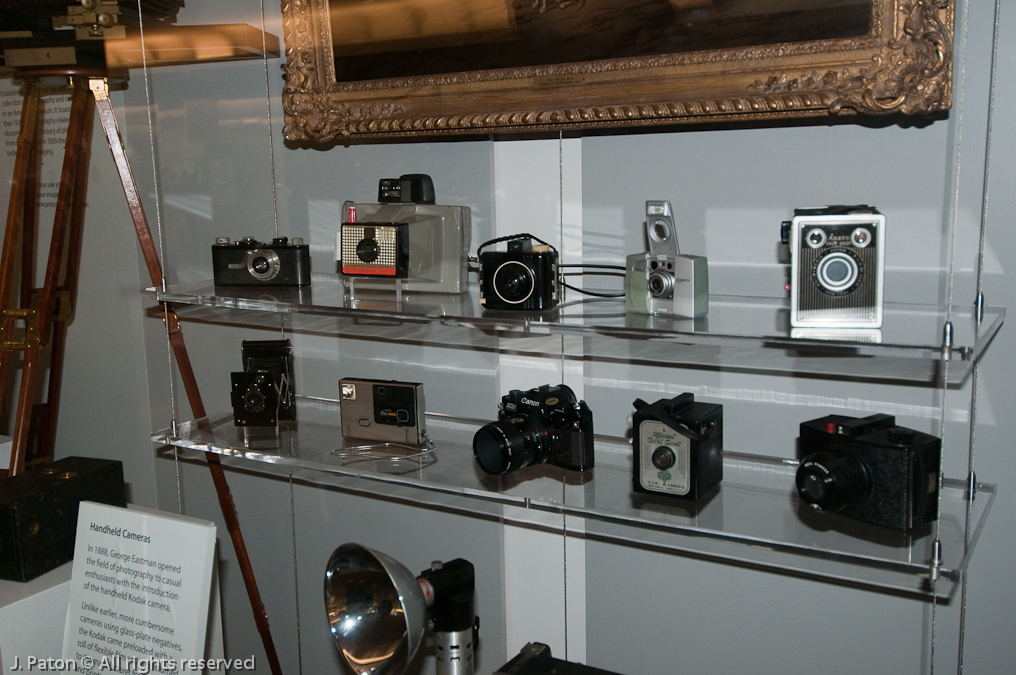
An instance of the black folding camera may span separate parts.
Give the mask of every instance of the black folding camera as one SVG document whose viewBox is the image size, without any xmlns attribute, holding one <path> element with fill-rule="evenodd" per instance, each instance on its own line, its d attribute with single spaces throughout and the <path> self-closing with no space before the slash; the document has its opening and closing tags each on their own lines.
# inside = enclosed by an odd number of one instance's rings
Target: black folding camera
<svg viewBox="0 0 1016 675">
<path fill-rule="evenodd" d="M 309 248 L 301 238 L 294 238 L 290 244 L 286 237 L 274 238 L 270 244 L 261 243 L 249 236 L 233 244 L 228 238 L 219 237 L 212 248 L 213 277 L 215 286 L 305 286 L 311 284 Z"/>
<path fill-rule="evenodd" d="M 555 307 L 559 300 L 560 281 L 558 270 L 558 254 L 555 248 L 543 242 L 533 246 L 532 235 L 520 234 L 503 239 L 497 239 L 486 242 L 478 248 L 479 264 L 480 302 L 486 309 L 541 310 Z M 507 252 L 496 251 L 480 252 L 485 246 L 507 240 Z"/>
<path fill-rule="evenodd" d="M 796 478 L 797 488 L 802 499 L 817 510 L 830 511 L 861 521 L 906 531 L 937 519 L 938 477 L 942 440 L 931 435 L 896 425 L 893 415 L 878 414 L 863 418 L 833 415 L 802 423 L 800 427 L 799 452 L 802 456 Z"/>
<path fill-rule="evenodd" d="M 723 476 L 723 411 L 721 405 L 694 401 L 693 393 L 685 393 L 671 399 L 662 399 L 653 404 L 637 399 L 633 403 L 636 410 L 632 418 L 633 442 L 633 487 L 636 492 L 662 494 L 694 500 L 702 498 L 721 481 Z"/>
<path fill-rule="evenodd" d="M 481 469 L 489 474 L 498 475 L 514 471 L 531 464 L 548 463 L 570 470 L 583 471 L 594 467 L 592 413 L 584 401 L 579 401 L 570 387 L 563 385 L 544 385 L 527 391 L 513 390 L 503 397 L 499 409 L 498 421 L 487 424 L 476 432 L 473 441 L 474 456 Z"/>
<path fill-rule="evenodd" d="M 241 355 L 244 371 L 231 373 L 231 401 L 235 426 L 256 427 L 275 427 L 281 421 L 296 420 L 295 389 L 293 383 L 293 359 L 291 342 L 287 340 L 242 341 Z"/>
</svg>

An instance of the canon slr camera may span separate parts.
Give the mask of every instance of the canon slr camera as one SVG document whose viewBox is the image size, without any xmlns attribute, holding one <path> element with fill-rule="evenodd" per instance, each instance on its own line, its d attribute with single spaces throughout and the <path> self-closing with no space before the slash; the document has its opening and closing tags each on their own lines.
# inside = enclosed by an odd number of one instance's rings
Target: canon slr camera
<svg viewBox="0 0 1016 675">
<path fill-rule="evenodd" d="M 863 418 L 832 415 L 802 423 L 800 427 L 799 452 L 802 456 L 796 476 L 796 485 L 802 500 L 817 510 L 832 512 L 860 521 L 907 531 L 936 519 L 939 494 L 938 479 L 942 440 L 931 435 L 896 425 L 893 415 L 877 414 Z"/>
<path fill-rule="evenodd" d="M 421 446 L 426 440 L 424 417 L 425 407 L 423 385 L 419 383 L 344 378 L 339 381 L 342 437 Z"/>
<path fill-rule="evenodd" d="M 646 204 L 645 228 L 649 251 L 628 255 L 626 261 L 625 286 L 626 310 L 633 313 L 655 315 L 668 315 L 691 318 L 704 317 L 708 312 L 708 298 L 709 294 L 707 257 L 681 254 L 679 248 L 671 202 L 648 200 Z"/>
<path fill-rule="evenodd" d="M 213 281 L 216 286 L 280 286 L 301 287 L 311 284 L 309 248 L 301 238 L 293 238 L 291 243 L 286 237 L 274 238 L 270 244 L 260 242 L 249 236 L 232 244 L 227 237 L 219 237 L 211 247 L 213 270 Z"/>
<path fill-rule="evenodd" d="M 525 391 L 512 390 L 502 398 L 497 421 L 487 424 L 475 433 L 473 441 L 474 456 L 481 469 L 488 474 L 502 475 L 533 464 L 546 463 L 576 471 L 592 469 L 594 465 L 592 413 L 584 401 L 579 401 L 570 387 L 563 385 L 545 385 Z"/>
<path fill-rule="evenodd" d="M 845 328 L 880 328 L 883 320 L 883 296 L 886 217 L 870 206 L 828 206 L 821 208 L 796 209 L 792 220 L 782 223 L 781 240 L 789 245 L 791 261 L 791 305 L 790 326 L 795 327 Z"/>
<path fill-rule="evenodd" d="M 723 410 L 721 405 L 695 401 L 692 393 L 684 393 L 671 399 L 663 399 L 651 404 L 637 398 L 633 404 L 636 411 L 632 416 L 633 462 L 633 487 L 636 492 L 663 494 L 696 501 L 709 493 L 723 478 Z"/>
<path fill-rule="evenodd" d="M 231 373 L 231 401 L 235 425 L 246 427 L 275 427 L 282 421 L 291 421 L 296 419 L 296 403 L 293 379 L 293 359 L 291 342 L 287 340 L 243 341 L 241 347 L 241 357 L 244 370 Z"/>
<path fill-rule="evenodd" d="M 541 310 L 550 309 L 557 306 L 561 292 L 557 249 L 528 234 L 519 234 L 486 242 L 478 248 L 480 292 L 480 302 L 486 310 Z M 481 252 L 483 248 L 507 240 L 507 250 Z M 539 244 L 533 244 L 534 238 Z"/>
<path fill-rule="evenodd" d="M 461 293 L 466 291 L 468 257 L 470 246 L 471 217 L 469 207 L 436 205 L 432 178 L 425 174 L 406 174 L 397 179 L 383 179 L 379 180 L 378 203 L 345 202 L 342 209 L 343 219 L 336 237 L 335 256 L 347 287 L 367 289 L 413 291 L 421 293 Z"/>
</svg>

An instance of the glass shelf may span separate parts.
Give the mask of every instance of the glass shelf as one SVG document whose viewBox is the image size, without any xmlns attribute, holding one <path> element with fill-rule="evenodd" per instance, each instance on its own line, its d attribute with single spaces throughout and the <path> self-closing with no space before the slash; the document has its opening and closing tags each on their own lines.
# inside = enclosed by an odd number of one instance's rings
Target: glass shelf
<svg viewBox="0 0 1016 675">
<path fill-rule="evenodd" d="M 994 499 L 995 486 L 978 483 L 975 499 L 968 501 L 965 482 L 947 479 L 942 494 L 940 521 L 909 534 L 813 511 L 799 500 L 794 484 L 796 461 L 725 452 L 725 479 L 713 494 L 696 504 L 654 495 L 636 495 L 631 488 L 631 447 L 623 439 L 597 438 L 596 468 L 580 474 L 541 464 L 499 477 L 483 474 L 472 457 L 471 438 L 482 421 L 428 415 L 427 429 L 435 448 L 420 455 L 402 448 L 357 448 L 354 441 L 342 438 L 336 425 L 319 421 L 339 419 L 338 405 L 333 402 L 300 400 L 297 423 L 287 423 L 277 438 L 244 440 L 244 429 L 234 426 L 232 413 L 179 424 L 175 433 L 163 429 L 152 435 L 155 442 L 189 450 L 239 458 L 244 468 L 274 473 L 293 471 L 294 476 L 310 482 L 512 519 L 522 513 L 502 506 L 581 517 L 564 519 L 564 527 L 580 535 L 665 549 L 923 596 L 950 597 L 956 588 Z M 941 545 L 941 568 L 934 588 L 928 580 L 937 527 Z"/>
<path fill-rule="evenodd" d="M 626 314 L 623 299 L 580 299 L 543 313 L 481 310 L 475 286 L 462 295 L 405 294 L 397 301 L 395 293 L 359 292 L 352 300 L 338 275 L 314 274 L 311 286 L 300 289 L 257 287 L 215 287 L 209 282 L 190 283 L 163 290 L 147 289 L 158 300 L 174 303 L 181 318 L 219 323 L 262 323 L 258 319 L 240 316 L 232 309 L 288 314 L 292 330 L 327 335 L 456 345 L 465 341 L 476 347 L 476 339 L 456 329 L 471 328 L 495 338 L 553 334 L 583 336 L 583 357 L 711 369 L 732 369 L 941 386 L 944 381 L 954 387 L 964 382 L 1005 319 L 1005 307 L 986 307 L 980 325 L 976 322 L 974 308 L 892 303 L 885 304 L 883 329 L 872 332 L 841 330 L 792 336 L 789 326 L 789 303 L 786 299 L 712 295 L 708 317 L 702 321 Z M 943 349 L 944 325 L 951 320 L 953 341 L 951 349 Z"/>
</svg>

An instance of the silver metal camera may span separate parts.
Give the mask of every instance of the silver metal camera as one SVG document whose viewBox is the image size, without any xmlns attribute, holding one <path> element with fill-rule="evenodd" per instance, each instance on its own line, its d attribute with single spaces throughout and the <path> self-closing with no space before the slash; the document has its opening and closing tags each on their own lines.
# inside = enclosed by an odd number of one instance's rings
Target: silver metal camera
<svg viewBox="0 0 1016 675">
<path fill-rule="evenodd" d="M 680 254 L 672 209 L 669 201 L 648 200 L 646 204 L 646 234 L 650 251 L 628 255 L 626 260 L 625 297 L 627 311 L 641 314 L 666 315 L 694 318 L 705 316 L 708 312 L 708 275 L 707 258 L 703 256 Z"/>
<path fill-rule="evenodd" d="M 424 418 L 425 409 L 423 387 L 421 383 L 344 378 L 339 381 L 342 433 L 343 437 L 422 446 L 426 441 Z"/>
<path fill-rule="evenodd" d="M 883 307 L 885 216 L 870 206 L 829 206 L 821 208 L 796 209 L 794 219 L 783 224 L 783 241 L 789 244 L 791 257 L 791 306 L 790 325 L 795 327 L 850 328 L 880 328 L 883 320 Z"/>
<path fill-rule="evenodd" d="M 336 236 L 335 256 L 347 287 L 368 290 L 396 290 L 423 293 L 461 293 L 467 291 L 467 270 L 471 230 L 470 207 L 436 205 L 433 201 L 433 184 L 425 174 L 408 174 L 398 179 L 381 179 L 379 186 L 379 203 L 357 203 L 347 200 L 342 207 L 343 221 Z"/>
</svg>

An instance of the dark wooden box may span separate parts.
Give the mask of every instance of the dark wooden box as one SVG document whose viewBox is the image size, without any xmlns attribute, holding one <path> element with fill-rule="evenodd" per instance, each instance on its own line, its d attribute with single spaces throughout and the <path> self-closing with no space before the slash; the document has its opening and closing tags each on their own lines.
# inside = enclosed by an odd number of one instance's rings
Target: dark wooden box
<svg viewBox="0 0 1016 675">
<path fill-rule="evenodd" d="M 79 457 L 67 457 L 42 467 L 0 481 L 0 579 L 28 581 L 71 560 L 73 555 L 79 501 L 91 501 L 122 507 L 126 505 L 122 462 L 113 460 Z"/>
</svg>

